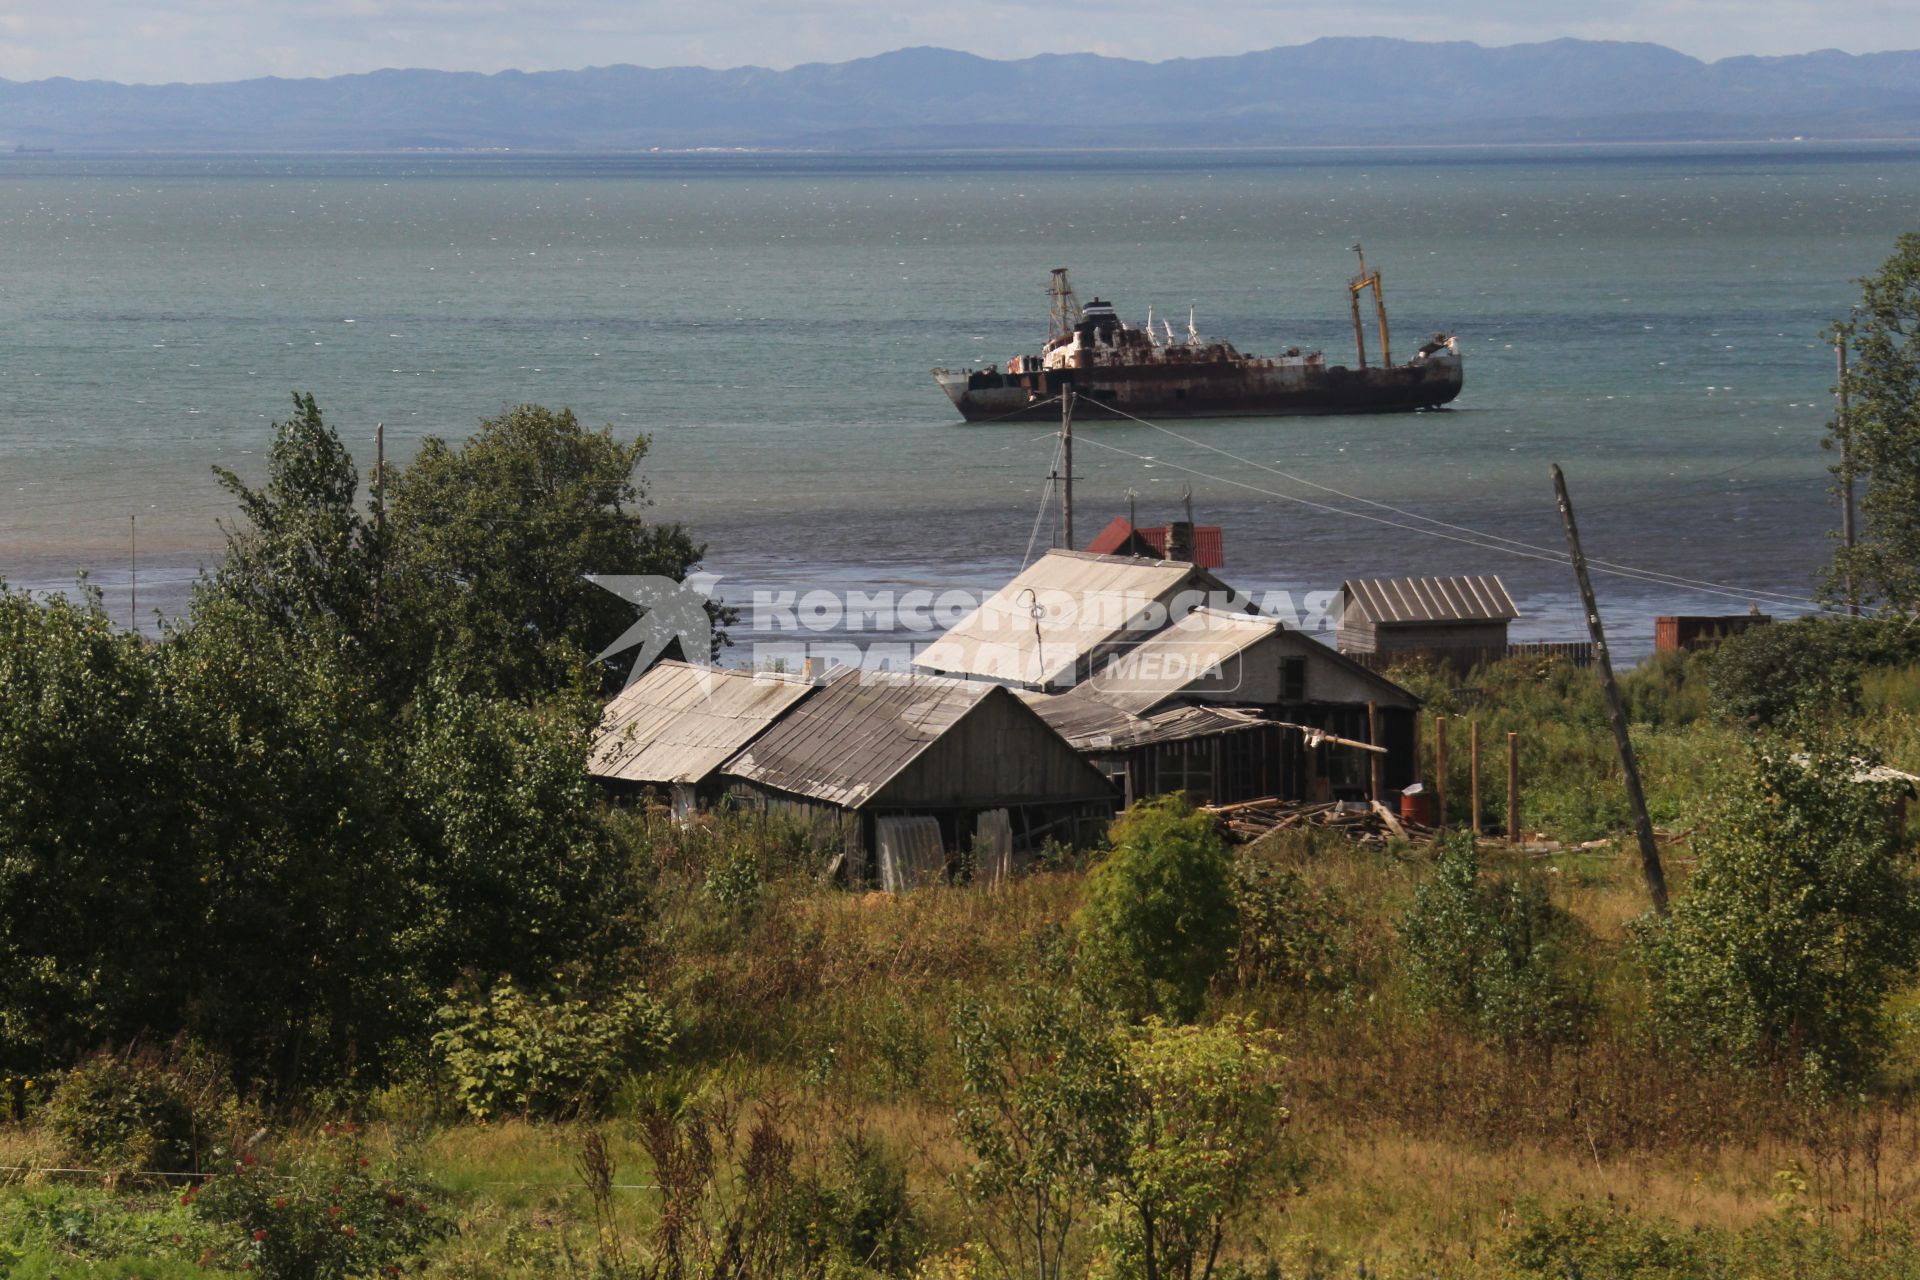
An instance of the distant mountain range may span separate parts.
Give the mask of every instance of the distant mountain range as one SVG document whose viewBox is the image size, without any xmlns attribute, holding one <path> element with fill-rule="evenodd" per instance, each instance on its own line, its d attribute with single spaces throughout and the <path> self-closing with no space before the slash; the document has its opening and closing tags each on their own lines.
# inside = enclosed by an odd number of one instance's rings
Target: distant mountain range
<svg viewBox="0 0 1920 1280">
<path fill-rule="evenodd" d="M 321 79 L 263 79 L 204 85 L 134 85 L 65 79 L 0 83 L 0 146 L 56 149 L 259 150 L 466 148 L 585 150 L 706 147 L 941 148 L 1099 147 L 1714 139 L 1920 137 L 1920 51 L 1850 55 L 1833 50 L 1785 57 L 1735 57 L 1707 63 L 1654 44 L 1564 40 L 1499 48 L 1374 38 L 1339 38 L 1233 56 L 1148 63 L 1079 53 L 1000 61 L 943 49 L 915 48 L 838 64 L 809 64 L 788 70 L 612 67 L 539 73 L 391 70 Z"/>
</svg>

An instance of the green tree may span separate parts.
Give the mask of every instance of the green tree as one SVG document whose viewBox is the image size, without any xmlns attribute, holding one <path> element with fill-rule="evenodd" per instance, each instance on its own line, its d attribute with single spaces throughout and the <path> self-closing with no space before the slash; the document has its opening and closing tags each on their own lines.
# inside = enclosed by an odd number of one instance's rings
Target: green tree
<svg viewBox="0 0 1920 1280">
<path fill-rule="evenodd" d="M 1137 1014 L 1159 1013 L 1177 1020 L 1189 1020 L 1199 1012 L 1209 983 L 1228 961 L 1238 937 L 1231 855 L 1212 818 L 1176 797 L 1162 797 L 1136 804 L 1112 826 L 1112 851 L 1089 877 L 1086 903 L 1078 915 L 1086 971 L 1092 981 Z"/>
<path fill-rule="evenodd" d="M 180 940 L 170 966 L 174 1003 L 153 1013 L 158 1030 L 187 1029 L 232 1057 L 243 1078 L 257 1076 L 288 1086 L 357 1071 L 377 1074 L 386 1047 L 421 1025 L 432 1003 L 415 961 L 423 898 L 420 855 L 409 836 L 398 781 L 406 760 L 391 716 L 360 667 L 348 659 L 352 644 L 332 624 L 292 633 L 233 600 L 207 596 L 155 651 L 170 734 L 165 748 L 180 765 L 182 872 L 169 887 L 173 929 Z"/>
<path fill-rule="evenodd" d="M 373 623 L 375 582 L 381 550 L 371 522 L 358 511 L 359 475 L 353 461 L 310 394 L 293 393 L 294 416 L 273 425 L 266 482 L 260 490 L 249 487 L 230 469 L 214 467 L 219 484 L 235 497 L 243 523 L 226 529 L 226 549 L 208 588 L 285 627 L 312 626 L 316 620 L 331 620 L 348 636 L 365 641 Z"/>
<path fill-rule="evenodd" d="M 160 715 L 154 674 L 139 639 L 113 629 L 95 594 L 38 600 L 0 585 L 0 1074 L 39 1073 L 124 1030 L 131 1018 L 160 1000 L 174 948 L 171 899 L 181 880 L 177 834 L 182 819 L 169 730 Z"/>
<path fill-rule="evenodd" d="M 1107 1014 L 1068 988 L 1022 982 L 1007 1007 L 971 1003 L 960 1009 L 955 1034 L 963 1091 L 955 1125 L 974 1158 L 957 1182 L 974 1216 L 973 1228 L 1002 1276 L 1057 1280 L 1069 1274 L 1075 1229 L 1119 1167 L 1124 1141 L 1125 1066 Z"/>
<path fill-rule="evenodd" d="M 587 661 L 633 622 L 633 606 L 586 580 L 586 575 L 656 575 L 681 581 L 697 567 L 704 550 L 679 524 L 651 524 L 640 515 L 648 501 L 635 472 L 650 443 L 644 435 L 622 443 L 608 426 L 596 432 L 581 426 L 571 411 L 523 405 L 481 424 L 481 430 L 458 448 L 431 436 L 394 483 L 390 516 L 395 566 L 412 615 L 430 621 L 442 654 L 474 688 L 521 698 L 580 683 Z M 615 686 L 624 673 L 604 669 L 590 683 Z M 686 654 L 688 660 L 705 661 L 711 654 Z"/>
<path fill-rule="evenodd" d="M 1277 1152 L 1288 1114 L 1280 1101 L 1278 1037 L 1241 1018 L 1228 1017 L 1208 1027 L 1170 1026 L 1154 1018 L 1128 1034 L 1123 1052 L 1127 1071 L 1125 1154 L 1113 1176 L 1108 1227 L 1110 1272 L 1153 1280 L 1211 1280 L 1231 1225 L 1252 1201 Z"/>
<path fill-rule="evenodd" d="M 1644 920 L 1637 925 L 1652 982 L 1654 1016 L 1665 1041 L 1710 1056 L 1790 1072 L 1815 1087 L 1856 1081 L 1875 1069 L 1886 1044 L 1885 1000 L 1897 984 L 1914 974 L 1920 931 L 1920 877 L 1897 815 L 1901 784 L 1866 781 L 1872 761 L 1843 748 L 1791 753 L 1765 748 L 1756 751 L 1751 769 L 1700 825 L 1697 868 L 1667 920 Z"/>
<path fill-rule="evenodd" d="M 1415 1006 L 1459 1018 L 1479 1032 L 1515 1047 L 1523 1044 L 1548 1045 L 1577 1037 L 1589 1012 L 1588 983 L 1578 964 L 1579 925 L 1551 901 L 1543 879 L 1538 874 L 1512 877 L 1482 875 L 1474 835 L 1457 831 L 1445 838 L 1433 875 L 1416 890 L 1415 900 L 1401 921 L 1409 996 Z"/>
<path fill-rule="evenodd" d="M 1862 535 L 1851 555 L 1841 547 L 1827 589 L 1836 598 L 1842 595 L 1849 571 L 1862 601 L 1880 600 L 1904 611 L 1920 605 L 1920 231 L 1900 235 L 1894 251 L 1878 272 L 1861 280 L 1862 297 L 1852 319 L 1834 328 L 1849 338 L 1851 352 L 1846 387 L 1851 403 L 1847 421 L 1833 424 L 1824 443 L 1831 449 L 1848 445 L 1844 461 L 1833 468 L 1843 482 L 1847 466 L 1865 484 L 1861 495 Z"/>
<path fill-rule="evenodd" d="M 469 968 L 489 978 L 503 976 L 538 985 L 559 966 L 617 944 L 605 934 L 622 922 L 633 903 L 623 853 L 596 812 L 596 795 L 586 770 L 593 707 L 556 700 L 538 709 L 462 691 L 450 677 L 437 673 L 415 700 L 403 771 L 405 809 L 419 856 L 420 903 L 412 928 L 436 985 Z"/>
</svg>

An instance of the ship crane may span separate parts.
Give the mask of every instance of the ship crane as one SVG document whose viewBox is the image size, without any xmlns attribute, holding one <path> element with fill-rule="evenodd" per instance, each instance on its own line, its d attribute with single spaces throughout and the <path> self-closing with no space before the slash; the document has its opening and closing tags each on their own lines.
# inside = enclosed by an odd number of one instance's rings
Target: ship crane
<svg viewBox="0 0 1920 1280">
<path fill-rule="evenodd" d="M 1050 303 L 1048 340 L 1066 337 L 1074 332 L 1083 319 L 1083 312 L 1068 277 L 1068 268 L 1057 268 L 1052 270 L 1049 292 Z"/>
<path fill-rule="evenodd" d="M 1350 248 L 1358 255 L 1359 273 L 1349 283 L 1351 309 L 1359 368 L 1363 370 L 1368 367 L 1365 340 L 1360 308 L 1360 295 L 1370 288 L 1373 292 L 1379 331 L 1382 362 L 1387 368 L 1392 366 L 1387 315 L 1384 303 L 1382 274 L 1377 270 L 1368 272 L 1361 243 L 1357 243 Z"/>
</svg>

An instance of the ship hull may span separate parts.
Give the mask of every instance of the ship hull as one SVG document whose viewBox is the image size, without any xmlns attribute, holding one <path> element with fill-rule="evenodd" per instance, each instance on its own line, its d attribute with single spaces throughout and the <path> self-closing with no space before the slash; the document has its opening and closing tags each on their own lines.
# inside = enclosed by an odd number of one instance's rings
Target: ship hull
<svg viewBox="0 0 1920 1280">
<path fill-rule="evenodd" d="M 1354 369 L 1318 364 L 1178 364 L 1057 370 L 1017 374 L 935 370 L 936 378 L 960 414 L 969 422 L 1057 418 L 1058 404 L 1044 404 L 1070 385 L 1078 394 L 1075 418 L 1111 418 L 1126 414 L 1156 418 L 1219 418 L 1391 413 L 1436 408 L 1455 400 L 1463 386 L 1462 361 L 1446 352 L 1413 363 L 1383 368 Z"/>
</svg>

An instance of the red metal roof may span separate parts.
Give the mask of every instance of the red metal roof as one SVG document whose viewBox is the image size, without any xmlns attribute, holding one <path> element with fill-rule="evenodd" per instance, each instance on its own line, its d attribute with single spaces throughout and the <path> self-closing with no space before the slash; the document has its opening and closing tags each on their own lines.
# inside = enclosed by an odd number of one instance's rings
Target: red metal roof
<svg viewBox="0 0 1920 1280">
<path fill-rule="evenodd" d="M 1171 526 L 1135 528 L 1125 517 L 1115 517 L 1085 549 L 1090 553 L 1116 555 L 1147 553 L 1162 559 L 1167 558 L 1167 545 Z M 1192 563 L 1204 569 L 1224 568 L 1224 544 L 1221 526 L 1196 526 L 1194 530 L 1194 551 Z"/>
</svg>

